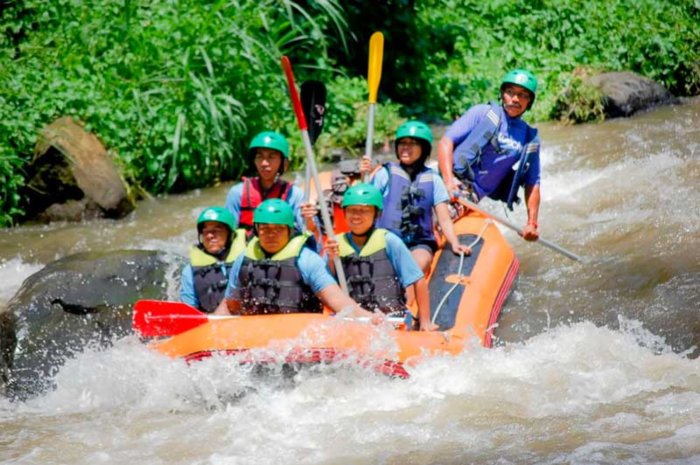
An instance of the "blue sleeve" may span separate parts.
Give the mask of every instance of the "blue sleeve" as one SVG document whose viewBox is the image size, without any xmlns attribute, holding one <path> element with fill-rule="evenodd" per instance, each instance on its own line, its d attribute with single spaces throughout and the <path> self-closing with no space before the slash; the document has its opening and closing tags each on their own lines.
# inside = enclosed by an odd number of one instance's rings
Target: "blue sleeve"
<svg viewBox="0 0 700 465">
<path fill-rule="evenodd" d="M 239 275 L 242 263 L 245 257 L 245 253 L 242 253 L 234 262 L 231 268 L 228 279 L 228 284 L 225 293 L 225 298 L 231 298 L 233 295 L 233 291 L 237 288 L 238 284 L 238 275 Z"/>
<path fill-rule="evenodd" d="M 196 308 L 199 308 L 199 302 L 194 287 L 194 280 L 192 267 L 188 264 L 182 269 L 181 279 L 180 300 L 185 303 L 190 305 Z"/>
<path fill-rule="evenodd" d="M 464 141 L 468 135 L 477 125 L 486 114 L 490 108 L 490 106 L 485 104 L 480 104 L 472 107 L 458 119 L 449 126 L 445 132 L 445 136 L 451 139 L 455 147 Z"/>
<path fill-rule="evenodd" d="M 232 187 L 229 191 L 226 198 L 225 204 L 225 208 L 233 215 L 235 222 L 235 227 L 237 227 L 239 219 L 242 200 L 242 192 L 243 184 L 239 183 Z"/>
<path fill-rule="evenodd" d="M 539 135 L 532 139 L 538 143 L 538 148 L 536 153 L 530 157 L 530 165 L 524 176 L 524 184 L 527 186 L 534 186 L 540 184 L 540 156 L 541 148 L 540 144 Z"/>
<path fill-rule="evenodd" d="M 441 203 L 445 202 L 449 202 L 450 198 L 445 184 L 441 176 L 437 172 L 433 170 L 433 206 L 436 206 Z"/>
<path fill-rule="evenodd" d="M 306 224 L 301 214 L 301 206 L 304 200 L 304 192 L 297 186 L 293 185 L 291 188 L 289 197 L 288 197 L 287 201 L 291 206 L 295 216 L 295 225 L 298 231 L 301 232 L 305 231 L 306 227 Z"/>
<path fill-rule="evenodd" d="M 384 197 L 387 194 L 386 190 L 389 183 L 389 174 L 387 169 L 383 166 L 378 170 L 376 171 L 371 179 L 371 184 L 378 188 Z"/>
<path fill-rule="evenodd" d="M 409 250 L 401 239 L 391 232 L 387 232 L 386 237 L 386 243 L 387 255 L 398 276 L 402 286 L 407 287 L 413 284 L 419 280 L 424 276 L 422 271 L 418 266 Z"/>
<path fill-rule="evenodd" d="M 311 287 L 313 293 L 317 294 L 324 289 L 329 286 L 337 283 L 331 274 L 324 261 L 318 254 L 308 248 L 304 248 L 301 253 L 298 260 L 298 266 L 304 282 Z"/>
</svg>

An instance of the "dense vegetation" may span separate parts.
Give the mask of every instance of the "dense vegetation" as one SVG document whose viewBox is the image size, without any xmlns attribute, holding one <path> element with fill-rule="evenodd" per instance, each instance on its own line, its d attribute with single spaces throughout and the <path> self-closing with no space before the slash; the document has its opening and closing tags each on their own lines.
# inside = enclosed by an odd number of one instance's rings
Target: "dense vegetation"
<svg viewBox="0 0 700 465">
<path fill-rule="evenodd" d="M 540 92 L 531 118 L 542 120 L 560 116 L 583 120 L 600 118 L 600 106 L 584 78 L 595 72 L 629 69 L 662 83 L 676 95 L 691 95 L 700 92 L 700 7 L 696 1 L 620 0 L 582 2 L 575 0 L 516 2 L 505 0 L 389 0 L 385 2 L 260 0 L 93 0 L 23 0 L 4 5 L 0 17 L 0 226 L 21 217 L 24 168 L 30 159 L 38 130 L 60 116 L 73 115 L 100 137 L 124 169 L 128 182 L 153 193 L 180 191 L 238 177 L 245 167 L 245 144 L 253 133 L 263 128 L 276 128 L 292 136 L 296 163 L 303 155 L 279 63 L 280 55 L 290 55 L 299 81 L 309 78 L 322 79 L 329 86 L 328 118 L 318 146 L 322 154 L 332 145 L 361 150 L 366 129 L 366 76 L 368 38 L 375 29 L 385 32 L 385 57 L 376 130 L 377 143 L 394 130 L 401 115 L 450 120 L 473 103 L 495 99 L 500 76 L 511 67 L 528 67 L 540 77 Z"/>
</svg>

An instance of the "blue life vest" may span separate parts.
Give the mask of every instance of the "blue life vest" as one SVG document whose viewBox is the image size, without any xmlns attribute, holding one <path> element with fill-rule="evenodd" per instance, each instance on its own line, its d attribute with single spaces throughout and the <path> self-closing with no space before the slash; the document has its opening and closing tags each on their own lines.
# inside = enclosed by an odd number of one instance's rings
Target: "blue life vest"
<svg viewBox="0 0 700 465">
<path fill-rule="evenodd" d="M 411 246 L 426 241 L 435 241 L 433 230 L 433 212 L 434 190 L 433 177 L 436 175 L 432 169 L 424 166 L 415 176 L 413 180 L 398 163 L 392 162 L 384 165 L 389 175 L 388 194 L 385 195 L 383 212 L 377 223 L 377 227 L 387 229 L 400 236 L 406 245 Z"/>
<path fill-rule="evenodd" d="M 498 143 L 498 132 L 501 122 L 505 115 L 501 104 L 491 103 L 491 107 L 484 118 L 470 133 L 462 143 L 455 147 L 453 154 L 453 172 L 460 180 L 468 184 L 475 183 L 475 168 L 480 167 L 482 151 L 488 144 L 492 144 L 496 153 L 501 153 L 501 149 Z M 521 152 L 519 160 L 513 165 L 514 169 L 501 182 L 496 190 L 488 196 L 494 199 L 505 202 L 510 210 L 513 210 L 513 203 L 518 203 L 519 199 L 517 196 L 518 190 L 524 183 L 525 174 L 529 167 L 531 158 L 539 149 L 539 144 L 536 139 L 537 130 L 527 125 L 526 143 Z"/>
</svg>

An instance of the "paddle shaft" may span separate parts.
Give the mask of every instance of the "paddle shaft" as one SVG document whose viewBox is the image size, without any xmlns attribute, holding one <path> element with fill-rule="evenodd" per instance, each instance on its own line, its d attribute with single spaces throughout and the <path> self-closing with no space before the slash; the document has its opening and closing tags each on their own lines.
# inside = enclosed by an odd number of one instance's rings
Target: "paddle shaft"
<svg viewBox="0 0 700 465">
<path fill-rule="evenodd" d="M 457 201 L 464 206 L 480 213 L 494 220 L 516 232 L 520 235 L 522 235 L 522 229 L 508 220 L 501 218 L 482 209 L 472 202 L 457 196 Z M 541 237 L 539 237 L 536 242 L 567 257 L 575 261 L 581 261 L 581 257 Z"/>
<path fill-rule="evenodd" d="M 302 132 L 302 138 L 306 149 L 307 161 L 320 201 L 319 201 L 322 218 L 327 236 L 334 241 L 337 242 L 332 223 L 326 202 L 322 199 L 322 188 L 308 132 L 305 128 Z M 334 261 L 335 269 L 338 279 L 341 288 L 346 295 L 349 295 L 345 274 L 339 257 L 335 256 Z"/>
<path fill-rule="evenodd" d="M 306 151 L 307 163 L 310 169 L 319 199 L 322 194 L 322 188 L 316 165 L 311 142 L 308 132 L 307 123 L 303 111 L 300 99 L 296 87 L 291 63 L 287 56 L 282 56 L 281 63 L 286 76 L 291 100 Z M 327 236 L 337 242 L 328 210 L 328 207 L 324 201 L 319 201 L 323 223 L 326 230 Z M 334 262 L 339 283 L 341 288 L 346 295 L 349 295 L 347 283 L 342 265 L 339 257 L 335 257 Z"/>
<path fill-rule="evenodd" d="M 373 147 L 374 127 L 375 111 L 376 103 L 370 103 L 369 107 L 368 120 L 367 137 L 366 139 L 365 156 L 367 158 L 371 161 L 372 157 Z M 366 173 L 363 178 L 363 182 L 369 182 L 369 173 Z"/>
<path fill-rule="evenodd" d="M 199 315 L 185 314 L 174 314 L 170 315 L 160 315 L 148 316 L 147 319 L 150 323 L 158 320 L 171 321 L 179 319 L 201 320 L 202 324 L 209 322 L 226 320 L 244 318 L 247 316 L 243 315 L 211 315 L 203 314 Z M 339 317 L 340 320 L 353 321 L 365 323 L 369 323 L 372 319 L 369 317 Z M 405 321 L 403 317 L 386 317 L 386 321 L 393 324 L 399 324 Z"/>
</svg>

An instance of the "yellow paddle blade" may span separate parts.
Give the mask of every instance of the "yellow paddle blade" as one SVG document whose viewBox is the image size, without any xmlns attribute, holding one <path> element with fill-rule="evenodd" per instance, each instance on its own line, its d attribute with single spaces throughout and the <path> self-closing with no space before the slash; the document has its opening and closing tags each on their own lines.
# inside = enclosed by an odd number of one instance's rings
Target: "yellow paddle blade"
<svg viewBox="0 0 700 465">
<path fill-rule="evenodd" d="M 379 84 L 381 77 L 383 56 L 384 40 L 383 34 L 380 32 L 376 32 L 372 34 L 370 40 L 369 55 L 368 74 L 369 103 L 376 103 Z"/>
</svg>

